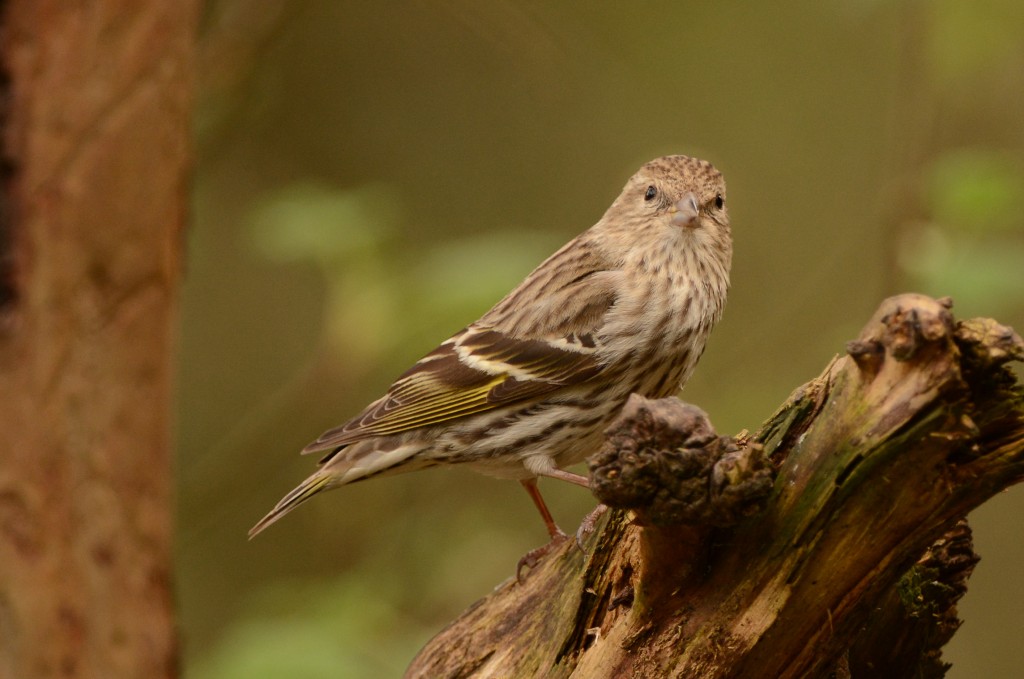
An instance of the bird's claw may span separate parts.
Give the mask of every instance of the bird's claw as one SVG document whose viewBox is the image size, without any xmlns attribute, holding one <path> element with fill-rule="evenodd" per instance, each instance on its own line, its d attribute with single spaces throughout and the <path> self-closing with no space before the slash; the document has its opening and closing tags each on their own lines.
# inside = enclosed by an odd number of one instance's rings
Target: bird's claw
<svg viewBox="0 0 1024 679">
<path fill-rule="evenodd" d="M 568 537 L 565 533 L 560 530 L 551 536 L 551 540 L 547 543 L 526 553 L 518 562 L 516 572 L 516 577 L 518 584 L 522 585 L 524 581 L 523 572 L 524 567 L 532 570 L 539 564 L 542 559 L 561 545 Z"/>
<path fill-rule="evenodd" d="M 609 510 L 608 506 L 603 504 L 598 504 L 595 509 L 585 516 L 576 532 L 575 537 L 576 545 L 581 552 L 586 553 L 584 541 L 595 529 L 597 521 Z"/>
</svg>

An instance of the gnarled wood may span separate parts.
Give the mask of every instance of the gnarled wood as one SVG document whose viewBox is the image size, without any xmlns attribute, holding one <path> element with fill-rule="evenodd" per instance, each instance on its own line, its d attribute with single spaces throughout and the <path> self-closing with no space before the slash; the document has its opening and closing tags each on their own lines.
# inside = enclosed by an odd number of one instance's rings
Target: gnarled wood
<svg viewBox="0 0 1024 679">
<path fill-rule="evenodd" d="M 1024 478 L 1024 396 L 1007 362 L 1024 358 L 1024 343 L 1013 331 L 987 319 L 955 322 L 948 301 L 904 294 L 885 301 L 857 339 L 815 379 L 797 390 L 752 439 L 725 446 L 700 418 L 667 416 L 676 436 L 651 436 L 651 412 L 668 406 L 636 403 L 609 435 L 605 449 L 592 459 L 593 486 L 601 497 L 635 511 L 613 512 L 583 553 L 569 543 L 546 560 L 521 586 L 510 580 L 464 613 L 424 648 L 407 671 L 408 677 L 782 677 L 873 676 L 942 676 L 938 647 L 956 630 L 955 605 L 975 561 L 961 517 L 1000 490 Z M 675 497 L 657 500 L 672 510 L 652 520 L 651 466 L 667 471 L 659 486 L 674 488 Z M 695 493 L 678 462 L 699 460 L 708 493 Z M 764 476 L 758 446 L 776 471 L 767 501 L 755 490 Z M 730 486 L 741 499 L 713 512 L 715 494 Z M 613 481 L 630 476 L 637 485 L 602 494 L 610 468 Z"/>
</svg>

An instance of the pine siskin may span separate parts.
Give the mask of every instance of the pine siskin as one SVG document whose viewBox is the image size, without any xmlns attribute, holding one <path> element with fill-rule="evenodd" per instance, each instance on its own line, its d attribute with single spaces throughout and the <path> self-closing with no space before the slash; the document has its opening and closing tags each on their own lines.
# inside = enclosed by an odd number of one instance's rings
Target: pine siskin
<svg viewBox="0 0 1024 679">
<path fill-rule="evenodd" d="M 587 486 L 586 478 L 563 470 L 598 449 L 603 432 L 632 393 L 656 399 L 675 394 L 689 378 L 724 307 L 729 283 L 732 248 L 723 177 L 710 163 L 682 155 L 659 158 L 642 166 L 599 222 L 554 253 L 480 319 L 447 340 L 398 378 L 385 394 L 348 422 L 324 433 L 301 452 L 328 451 L 316 472 L 288 494 L 249 532 L 252 537 L 318 492 L 375 476 L 459 463 L 484 473 L 521 481 L 541 513 L 553 542 L 563 538 L 538 491 L 536 478 L 544 475 Z"/>
</svg>

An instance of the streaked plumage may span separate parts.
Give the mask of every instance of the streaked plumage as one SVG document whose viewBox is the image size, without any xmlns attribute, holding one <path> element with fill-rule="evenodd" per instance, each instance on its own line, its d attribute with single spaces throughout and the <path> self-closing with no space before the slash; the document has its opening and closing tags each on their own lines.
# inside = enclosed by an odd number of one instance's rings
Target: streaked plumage
<svg viewBox="0 0 1024 679">
<path fill-rule="evenodd" d="M 728 288 L 732 249 L 724 180 L 708 162 L 684 156 L 667 156 L 647 163 L 630 180 L 599 222 L 557 251 L 481 318 L 446 341 L 397 379 L 384 396 L 346 423 L 323 434 L 302 452 L 327 451 L 315 473 L 289 494 L 249 532 L 253 536 L 316 493 L 371 476 L 409 471 L 437 465 L 462 464 L 491 475 L 523 481 L 544 514 L 533 480 L 539 476 L 566 476 L 560 470 L 585 458 L 599 447 L 603 430 L 633 392 L 655 399 L 673 394 L 686 382 L 704 349 L 708 335 L 722 313 Z M 558 528 L 545 516 L 553 536 Z"/>
</svg>

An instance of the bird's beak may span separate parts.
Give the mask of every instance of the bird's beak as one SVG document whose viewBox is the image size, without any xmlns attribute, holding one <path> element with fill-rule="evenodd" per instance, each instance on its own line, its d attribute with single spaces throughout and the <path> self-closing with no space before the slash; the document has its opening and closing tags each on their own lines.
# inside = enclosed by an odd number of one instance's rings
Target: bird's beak
<svg viewBox="0 0 1024 679">
<path fill-rule="evenodd" d="M 674 226 L 693 228 L 697 226 L 699 222 L 699 209 L 696 196 L 692 193 L 688 193 L 669 210 L 672 213 L 671 222 Z"/>
</svg>

